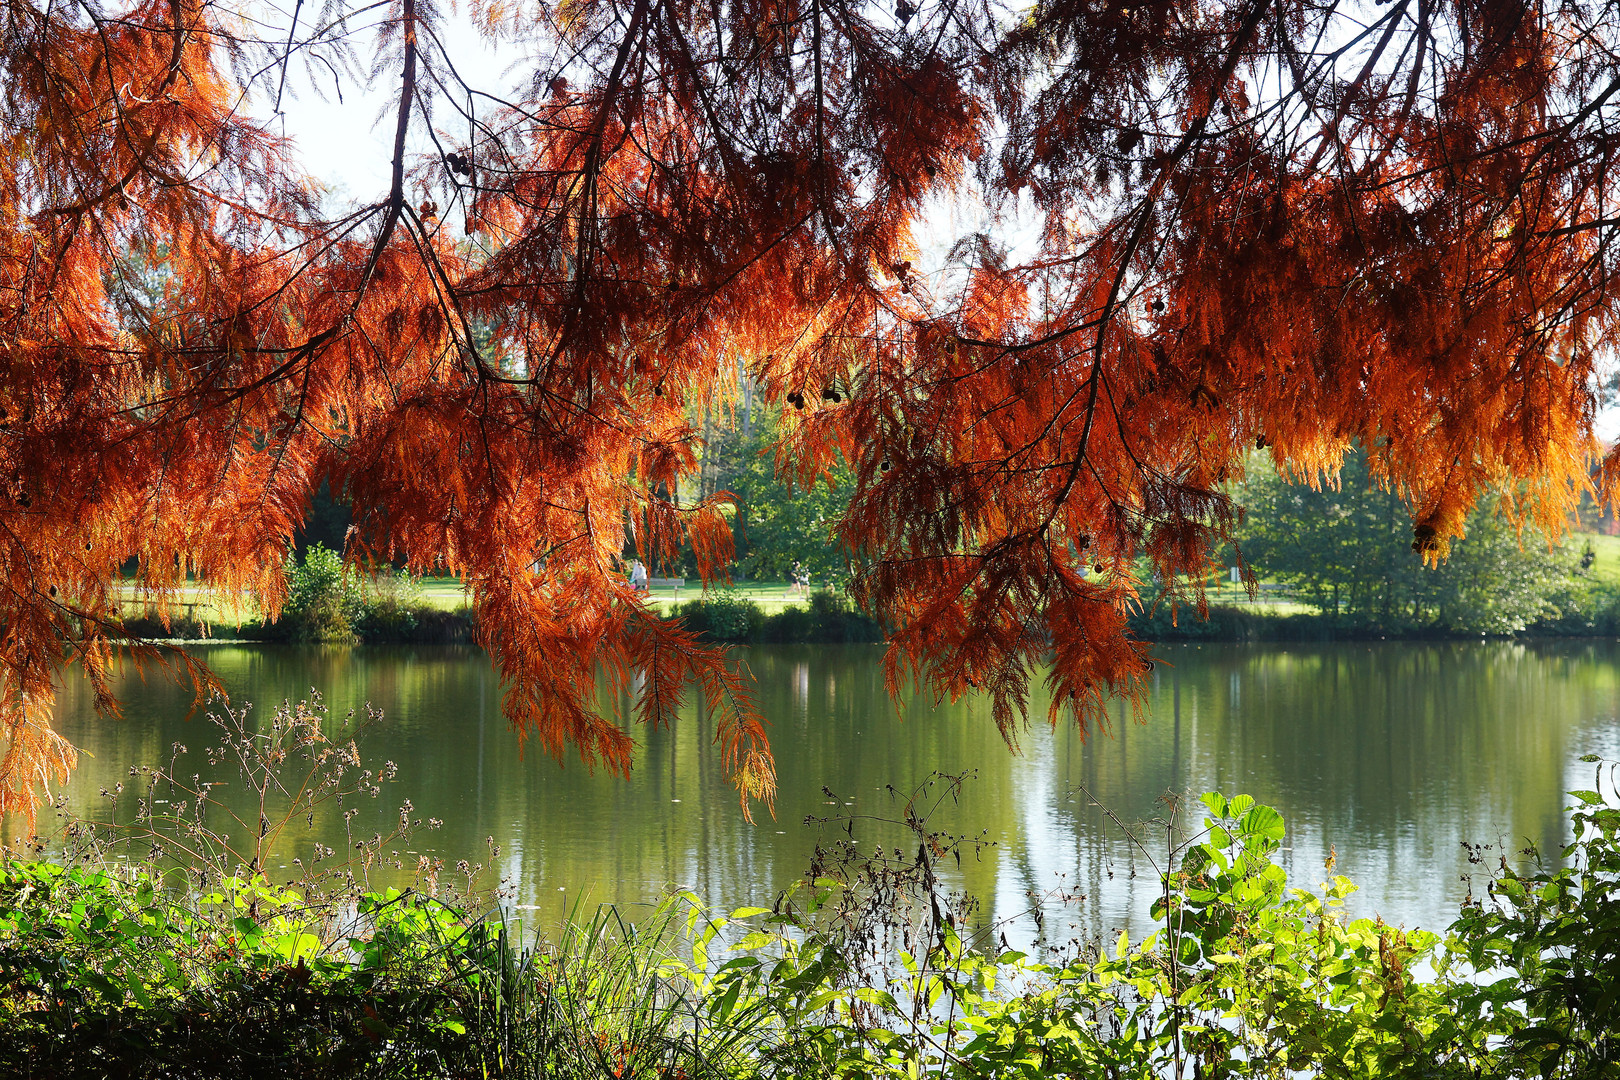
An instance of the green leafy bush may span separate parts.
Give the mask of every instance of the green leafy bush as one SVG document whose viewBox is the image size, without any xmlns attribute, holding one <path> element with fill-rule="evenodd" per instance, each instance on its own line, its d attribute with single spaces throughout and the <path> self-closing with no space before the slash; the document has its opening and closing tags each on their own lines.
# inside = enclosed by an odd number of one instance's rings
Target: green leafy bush
<svg viewBox="0 0 1620 1080">
<path fill-rule="evenodd" d="M 1439 965 L 1443 977 L 1455 966 L 1462 976 L 1447 980 L 1448 1005 L 1471 1075 L 1487 1077 L 1533 1076 L 1579 1078 L 1620 1077 L 1620 843 L 1620 812 L 1595 790 L 1579 790 L 1572 816 L 1576 841 L 1563 851 L 1564 867 L 1521 876 L 1506 868 L 1489 882 L 1485 897 L 1472 898 L 1455 924 Z M 1610 791 L 1614 790 L 1614 765 L 1589 756 L 1582 759 L 1597 766 L 1596 789 L 1607 771 Z"/>
<path fill-rule="evenodd" d="M 459 1062 L 467 1044 L 450 975 L 468 930 L 464 916 L 422 895 L 392 891 L 361 896 L 357 915 L 332 932 L 340 913 L 326 904 L 258 880 L 226 879 L 222 888 L 178 902 L 146 871 L 111 872 L 40 863 L 6 862 L 0 869 L 0 1073 L 17 1077 L 120 1076 L 128 1077 L 442 1075 L 445 1065 Z"/>
<path fill-rule="evenodd" d="M 882 640 L 881 630 L 876 621 L 857 610 L 847 594 L 830 589 L 820 589 L 810 595 L 809 610 L 811 618 L 811 641 L 821 643 L 848 642 L 874 642 Z"/>
<path fill-rule="evenodd" d="M 724 642 L 745 642 L 753 639 L 766 618 L 762 609 L 752 601 L 725 591 L 718 590 L 704 594 L 698 599 L 676 606 L 671 617 L 679 618 L 692 630 L 714 640 Z"/>
<path fill-rule="evenodd" d="M 288 637 L 295 641 L 327 643 L 351 643 L 356 640 L 356 626 L 362 614 L 362 596 L 352 574 L 347 571 L 339 554 L 317 543 L 306 550 L 301 564 L 289 558 L 286 570 L 289 586 L 289 596 L 282 610 L 280 625 Z"/>
<path fill-rule="evenodd" d="M 355 631 L 360 639 L 368 643 L 391 643 L 417 641 L 418 623 L 423 611 L 420 579 L 402 570 L 386 569 L 365 584 L 355 623 Z"/>
<path fill-rule="evenodd" d="M 876 621 L 857 611 L 845 594 L 825 589 L 812 593 L 807 607 L 789 607 L 768 616 L 755 602 L 723 591 L 715 591 L 675 608 L 670 617 L 680 619 L 689 628 L 717 641 L 767 643 L 815 643 L 878 642 L 884 639 Z"/>
<path fill-rule="evenodd" d="M 457 643 L 472 640 L 475 620 L 469 611 L 444 611 L 423 601 L 420 579 L 404 571 L 386 568 L 369 579 L 343 564 L 342 557 L 317 542 L 306 550 L 302 563 L 288 562 L 289 597 L 278 622 L 272 626 L 246 630 L 249 636 L 308 643 Z"/>
</svg>

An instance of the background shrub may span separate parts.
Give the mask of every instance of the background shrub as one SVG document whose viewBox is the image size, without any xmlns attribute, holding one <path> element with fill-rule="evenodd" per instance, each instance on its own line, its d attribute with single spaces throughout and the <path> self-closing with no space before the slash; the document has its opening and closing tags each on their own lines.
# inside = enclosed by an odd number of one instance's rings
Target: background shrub
<svg viewBox="0 0 1620 1080">
<path fill-rule="evenodd" d="M 730 642 L 745 642 L 753 640 L 767 619 L 763 610 L 752 601 L 724 591 L 709 592 L 698 599 L 678 606 L 671 612 L 671 617 L 678 618 L 691 630 L 715 641 Z"/>
<path fill-rule="evenodd" d="M 339 554 L 321 544 L 315 544 L 306 550 L 302 562 L 295 565 L 290 557 L 286 571 L 289 583 L 289 595 L 277 625 L 285 637 L 298 642 L 351 643 L 356 640 L 356 627 L 362 617 L 363 599 L 354 576 L 347 571 Z"/>
<path fill-rule="evenodd" d="M 392 643 L 417 641 L 418 621 L 424 610 L 420 579 L 402 570 L 389 569 L 382 572 L 365 584 L 354 628 L 360 639 L 368 643 Z"/>
<path fill-rule="evenodd" d="M 741 643 L 867 643 L 883 641 L 882 629 L 876 621 L 856 610 L 846 594 L 824 588 L 811 594 L 808 607 L 793 607 L 768 615 L 754 602 L 724 591 L 716 591 L 674 608 L 669 617 L 679 619 L 690 629 L 712 640 Z"/>
</svg>

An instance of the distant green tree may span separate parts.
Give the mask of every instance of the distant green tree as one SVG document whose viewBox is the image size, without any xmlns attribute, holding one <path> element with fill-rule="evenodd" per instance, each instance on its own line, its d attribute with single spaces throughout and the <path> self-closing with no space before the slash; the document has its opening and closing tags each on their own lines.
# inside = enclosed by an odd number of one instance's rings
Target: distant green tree
<svg viewBox="0 0 1620 1080">
<path fill-rule="evenodd" d="M 1521 531 L 1485 503 L 1469 517 L 1467 536 L 1453 544 L 1448 560 L 1431 568 L 1412 549 L 1411 512 L 1394 493 L 1375 484 L 1369 473 L 1365 451 L 1358 446 L 1347 456 L 1336 486 L 1316 488 L 1283 480 L 1264 462 L 1256 462 L 1241 494 L 1248 512 L 1240 541 L 1245 556 L 1261 575 L 1276 578 L 1297 587 L 1303 597 L 1329 615 L 1392 628 L 1425 626 L 1457 632 L 1509 633 L 1563 612 L 1581 587 L 1577 556 L 1528 528 Z"/>
<path fill-rule="evenodd" d="M 738 574 L 749 579 L 789 580 L 798 566 L 816 583 L 841 580 L 847 570 L 847 553 L 833 534 L 833 527 L 847 509 L 855 478 L 843 461 L 827 476 L 805 488 L 777 471 L 775 450 L 782 433 L 781 407 L 754 408 L 746 423 L 741 415 L 731 415 L 724 424 L 711 417 L 703 472 L 707 488 L 702 494 L 728 489 L 738 500 L 734 524 Z"/>
</svg>

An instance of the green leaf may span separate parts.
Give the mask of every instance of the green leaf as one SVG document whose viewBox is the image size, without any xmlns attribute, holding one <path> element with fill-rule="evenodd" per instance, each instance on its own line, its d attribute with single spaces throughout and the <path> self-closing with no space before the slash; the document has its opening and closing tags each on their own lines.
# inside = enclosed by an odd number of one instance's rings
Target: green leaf
<svg viewBox="0 0 1620 1080">
<path fill-rule="evenodd" d="M 143 1007 L 150 1009 L 153 1004 L 142 981 L 133 970 L 126 972 L 126 982 L 131 993 Z"/>
<path fill-rule="evenodd" d="M 743 987 L 743 979 L 733 978 L 727 990 L 712 1010 L 712 1014 L 717 1022 L 722 1023 L 729 1017 L 737 1002 Z"/>
<path fill-rule="evenodd" d="M 179 985 L 181 978 L 181 972 L 175 959 L 168 949 L 158 950 L 157 955 L 159 963 L 163 970 L 165 978 L 172 984 Z"/>
<path fill-rule="evenodd" d="M 1282 817 L 1276 810 L 1268 806 L 1256 805 L 1242 816 L 1238 824 L 1239 834 L 1245 838 L 1257 837 L 1280 842 L 1285 834 L 1285 825 Z"/>
</svg>

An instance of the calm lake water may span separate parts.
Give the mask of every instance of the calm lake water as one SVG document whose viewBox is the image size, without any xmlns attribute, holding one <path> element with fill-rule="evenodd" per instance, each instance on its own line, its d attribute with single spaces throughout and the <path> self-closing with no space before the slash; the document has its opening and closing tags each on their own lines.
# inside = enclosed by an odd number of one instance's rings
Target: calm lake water
<svg viewBox="0 0 1620 1080">
<path fill-rule="evenodd" d="M 844 825 L 819 826 L 806 819 L 851 817 L 861 846 L 905 844 L 904 830 L 872 820 L 902 815 L 889 789 L 909 793 L 936 771 L 971 774 L 957 802 L 945 801 L 930 823 L 993 842 L 950 873 L 982 902 L 983 919 L 1005 919 L 1042 902 L 1048 936 L 1146 930 L 1157 873 L 1083 793 L 1082 787 L 1127 823 L 1164 816 L 1166 793 L 1247 792 L 1282 811 L 1290 828 L 1284 859 L 1294 885 L 1317 884 L 1331 846 L 1342 872 L 1361 885 L 1351 910 L 1433 929 L 1449 924 L 1466 889 L 1464 841 L 1533 843 L 1554 858 L 1565 837 L 1565 790 L 1593 786 L 1587 752 L 1620 758 L 1620 643 L 1586 642 L 1390 643 L 1286 646 L 1160 646 L 1144 723 L 1135 724 L 1122 704 L 1109 732 L 1083 739 L 1071 728 L 1032 724 L 1017 756 L 1007 751 L 982 700 L 895 706 L 884 691 L 879 647 L 758 647 L 746 654 L 771 731 L 780 784 L 776 813 L 747 824 L 721 771 L 709 721 L 694 707 L 666 730 L 637 732 L 642 747 L 630 781 L 530 752 L 524 756 L 499 712 L 499 683 L 481 651 L 449 647 L 335 649 L 220 645 L 199 649 L 238 702 L 251 699 L 261 721 L 283 700 L 321 691 L 335 718 L 369 702 L 388 718 L 360 747 L 368 765 L 397 761 L 400 776 L 368 810 L 367 833 L 395 815 L 401 798 L 446 824 L 407 846 L 442 859 L 487 861 L 486 836 L 501 846 L 495 870 L 546 917 L 577 901 L 639 903 L 681 886 L 724 908 L 766 902 L 809 867 L 818 838 Z M 127 708 L 120 722 L 93 716 L 88 686 L 75 680 L 61 695 L 57 726 L 87 753 L 66 790 L 73 813 L 101 813 L 100 789 L 127 778 L 129 765 L 162 763 L 174 741 L 189 744 L 197 768 L 211 731 L 200 717 L 186 721 L 190 690 L 130 672 L 115 689 Z M 342 847 L 342 827 L 335 814 L 297 831 L 288 860 L 319 841 Z M 1046 703 L 1037 691 L 1030 714 L 1044 718 Z"/>
</svg>

